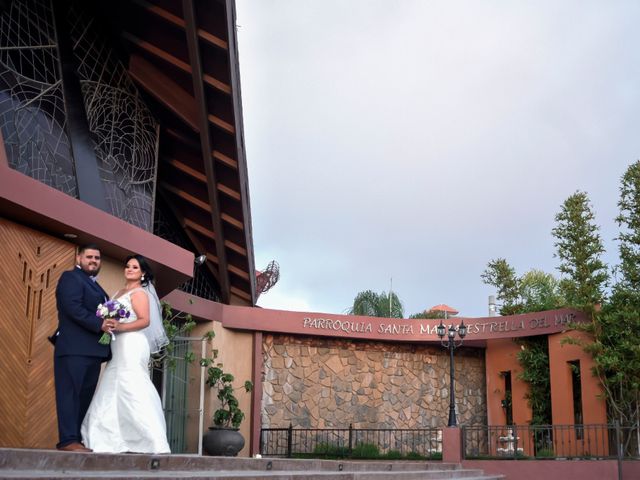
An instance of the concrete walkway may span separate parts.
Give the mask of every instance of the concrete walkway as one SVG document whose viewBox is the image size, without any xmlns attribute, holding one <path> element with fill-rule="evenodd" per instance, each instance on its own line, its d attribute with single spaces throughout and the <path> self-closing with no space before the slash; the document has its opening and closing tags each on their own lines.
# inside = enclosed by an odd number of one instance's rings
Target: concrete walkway
<svg viewBox="0 0 640 480">
<path fill-rule="evenodd" d="M 462 469 L 460 465 L 437 462 L 394 461 L 306 460 L 271 458 L 204 457 L 195 455 L 104 454 L 59 452 L 52 450 L 0 449 L 0 479 L 101 479 L 150 478 L 158 480 L 185 479 L 206 479 L 225 480 L 242 479 L 287 480 L 384 480 L 442 480 L 446 479 L 485 480 L 498 480 L 505 477 L 498 475 L 484 475 L 480 469 Z"/>
</svg>

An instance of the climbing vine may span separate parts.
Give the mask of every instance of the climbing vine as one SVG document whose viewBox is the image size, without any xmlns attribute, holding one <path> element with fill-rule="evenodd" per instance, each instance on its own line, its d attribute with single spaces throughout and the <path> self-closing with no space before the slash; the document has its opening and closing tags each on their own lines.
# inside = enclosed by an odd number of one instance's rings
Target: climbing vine
<svg viewBox="0 0 640 480">
<path fill-rule="evenodd" d="M 528 401 L 532 411 L 531 425 L 546 425 L 552 423 L 550 378 L 548 345 L 547 336 L 536 336 L 520 340 L 521 349 L 517 356 L 518 361 L 523 369 L 518 378 L 525 382 L 529 385 L 529 390 L 525 397 Z"/>
</svg>

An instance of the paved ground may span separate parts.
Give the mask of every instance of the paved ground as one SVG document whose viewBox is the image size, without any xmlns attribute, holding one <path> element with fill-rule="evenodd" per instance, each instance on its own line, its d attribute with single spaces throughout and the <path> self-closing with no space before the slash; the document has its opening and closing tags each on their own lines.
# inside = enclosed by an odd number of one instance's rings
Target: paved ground
<svg viewBox="0 0 640 480">
<path fill-rule="evenodd" d="M 0 449 L 0 479 L 93 479 L 152 478 L 158 480 L 185 479 L 239 480 L 243 479 L 272 480 L 326 480 L 330 479 L 347 480 L 442 480 L 446 479 L 485 480 L 499 480 L 503 476 L 483 475 L 481 470 L 462 469 L 459 465 L 439 462 L 304 460 L 269 458 L 206 457 L 195 455 L 159 455 L 127 454 L 123 455 L 61 452 L 49 450 Z"/>
</svg>

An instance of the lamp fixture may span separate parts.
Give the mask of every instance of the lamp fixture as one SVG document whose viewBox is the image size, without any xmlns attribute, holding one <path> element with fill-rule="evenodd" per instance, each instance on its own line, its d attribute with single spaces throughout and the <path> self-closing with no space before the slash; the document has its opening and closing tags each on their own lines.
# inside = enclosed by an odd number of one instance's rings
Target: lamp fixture
<svg viewBox="0 0 640 480">
<path fill-rule="evenodd" d="M 467 327 L 462 320 L 459 326 L 455 327 L 452 323 L 447 329 L 442 320 L 435 331 L 440 339 L 441 345 L 449 350 L 450 358 L 450 373 L 449 414 L 448 427 L 457 427 L 457 422 L 455 408 L 454 370 L 454 349 L 462 345 L 464 339 L 467 333 Z M 460 338 L 456 341 L 456 334 Z M 445 313 L 445 320 L 446 318 L 446 311 Z"/>
<path fill-rule="evenodd" d="M 197 266 L 201 266 L 202 265 L 206 262 L 207 258 L 206 254 L 201 254 L 195 258 L 194 262 Z"/>
</svg>

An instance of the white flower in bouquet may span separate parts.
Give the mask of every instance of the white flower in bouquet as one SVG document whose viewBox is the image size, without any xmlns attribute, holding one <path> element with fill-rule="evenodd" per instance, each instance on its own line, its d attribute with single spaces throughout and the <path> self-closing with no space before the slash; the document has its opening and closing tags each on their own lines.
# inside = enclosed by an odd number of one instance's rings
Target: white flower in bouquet
<svg viewBox="0 0 640 480">
<path fill-rule="evenodd" d="M 109 319 L 113 319 L 120 321 L 125 318 L 129 318 L 130 312 L 127 307 L 116 300 L 109 300 L 104 303 L 97 306 L 96 315 L 104 320 Z M 113 339 L 115 342 L 115 336 L 112 331 L 111 333 L 104 332 L 99 340 L 99 344 L 108 345 Z"/>
</svg>

